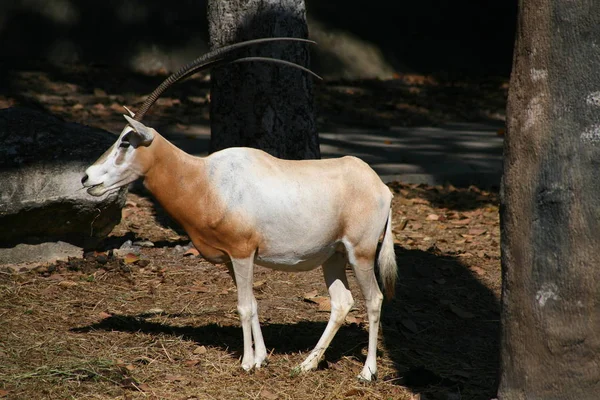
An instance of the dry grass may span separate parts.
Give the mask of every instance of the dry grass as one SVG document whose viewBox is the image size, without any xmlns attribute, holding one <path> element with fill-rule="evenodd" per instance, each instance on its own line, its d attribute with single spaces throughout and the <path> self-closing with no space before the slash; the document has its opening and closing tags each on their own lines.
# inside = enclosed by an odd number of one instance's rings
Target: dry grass
<svg viewBox="0 0 600 400">
<path fill-rule="evenodd" d="M 131 194 L 124 221 L 115 231 L 113 241 L 120 243 L 126 238 L 151 238 L 158 246 L 142 250 L 141 261 L 128 264 L 116 257 L 94 257 L 38 267 L 31 271 L 16 273 L 7 268 L 0 275 L 0 397 L 23 399 L 147 399 L 325 399 L 358 398 L 381 399 L 489 399 L 494 392 L 497 357 L 499 267 L 496 195 L 477 191 L 399 185 L 394 206 L 397 239 L 400 276 L 396 299 L 384 305 L 379 363 L 379 381 L 363 385 L 355 379 L 363 364 L 367 339 L 365 311 L 361 300 L 334 340 L 319 371 L 294 376 L 292 368 L 300 363 L 317 341 L 326 324 L 328 313 L 319 312 L 317 305 L 303 300 L 304 294 L 317 289 L 319 295 L 327 295 L 320 270 L 299 274 L 289 274 L 258 268 L 255 287 L 266 342 L 271 352 L 267 368 L 245 374 L 239 366 L 242 337 L 236 310 L 236 292 L 224 266 L 213 266 L 195 258 L 183 257 L 174 247 L 185 239 L 163 225 L 150 200 Z M 439 203 L 439 199 L 457 197 L 453 204 Z M 353 293 L 361 299 L 354 280 L 350 277 Z M 441 217 L 432 221 L 432 213 Z"/>
<path fill-rule="evenodd" d="M 249 374 L 241 372 L 238 359 L 242 341 L 235 310 L 235 292 L 225 272 L 216 267 L 183 265 L 167 272 L 136 268 L 128 274 L 120 271 L 84 273 L 59 270 L 48 277 L 33 274 L 3 275 L 2 292 L 3 325 L 0 329 L 2 358 L 9 361 L 0 368 L 0 382 L 16 398 L 112 398 L 127 395 L 132 398 L 309 398 L 342 398 L 350 389 L 375 398 L 386 398 L 383 393 L 375 396 L 375 387 L 359 385 L 353 377 L 360 371 L 360 363 L 352 353 L 355 346 L 363 347 L 363 343 L 345 342 L 346 350 L 338 350 L 336 368 L 327 368 L 312 374 L 292 376 L 291 370 L 315 342 L 323 327 L 328 314 L 315 314 L 312 306 L 301 301 L 303 285 L 296 288 L 283 273 L 261 289 L 269 297 L 262 309 L 266 339 L 275 345 L 268 368 Z M 405 390 L 390 383 L 380 382 L 376 387 L 386 387 L 385 392 L 396 398 Z M 211 281 L 199 291 L 192 286 L 199 279 Z M 257 279 L 274 278 L 262 270 Z M 356 328 L 354 333 L 366 340 L 362 331 Z M 313 279 L 320 283 L 319 273 L 311 273 Z M 383 367 L 384 374 L 393 372 Z M 296 335 L 306 335 L 300 341 Z M 282 316 L 274 320 L 273 314 Z"/>
</svg>

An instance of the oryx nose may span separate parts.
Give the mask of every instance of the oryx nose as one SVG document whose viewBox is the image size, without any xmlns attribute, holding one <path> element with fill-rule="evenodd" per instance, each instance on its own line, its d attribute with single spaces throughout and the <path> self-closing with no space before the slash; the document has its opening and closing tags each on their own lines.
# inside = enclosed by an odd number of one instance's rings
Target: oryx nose
<svg viewBox="0 0 600 400">
<path fill-rule="evenodd" d="M 88 179 L 88 178 L 87 174 L 83 176 L 81 180 L 82 185 L 85 185 L 85 183 Z"/>
</svg>

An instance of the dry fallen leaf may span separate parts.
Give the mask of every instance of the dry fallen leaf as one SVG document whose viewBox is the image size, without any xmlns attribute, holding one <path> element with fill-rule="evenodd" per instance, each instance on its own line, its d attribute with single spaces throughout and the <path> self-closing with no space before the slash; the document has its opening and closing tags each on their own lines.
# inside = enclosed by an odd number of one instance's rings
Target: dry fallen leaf
<svg viewBox="0 0 600 400">
<path fill-rule="evenodd" d="M 209 288 L 208 288 L 202 284 L 198 284 L 200 285 L 195 285 L 191 287 L 191 291 L 192 290 L 199 293 L 208 293 L 210 292 Z"/>
<path fill-rule="evenodd" d="M 140 260 L 139 256 L 136 255 L 132 253 L 128 253 L 123 259 L 126 264 L 131 264 L 135 263 Z"/>
<path fill-rule="evenodd" d="M 304 300 L 309 301 L 309 299 L 316 297 L 318 295 L 318 291 L 317 290 L 313 290 L 313 291 L 308 292 L 303 295 Z"/>
<path fill-rule="evenodd" d="M 262 280 L 261 281 L 257 281 L 253 283 L 253 286 L 255 289 L 260 288 L 266 284 L 266 281 Z"/>
<path fill-rule="evenodd" d="M 426 218 L 426 220 L 435 221 L 439 220 L 440 219 L 439 215 L 435 214 L 429 214 Z"/>
<path fill-rule="evenodd" d="M 331 311 L 331 305 L 329 297 L 321 296 L 317 296 L 317 290 L 312 290 L 314 291 L 309 292 L 304 295 L 304 301 L 316 304 L 318 305 L 318 311 L 323 312 L 327 311 Z"/>
<path fill-rule="evenodd" d="M 486 271 L 483 269 L 479 267 L 475 266 L 471 266 L 470 269 L 472 271 L 476 273 L 477 275 L 482 276 L 486 274 Z"/>
<path fill-rule="evenodd" d="M 193 367 L 200 363 L 200 360 L 195 359 L 191 359 L 184 362 L 184 364 L 188 367 Z"/>
<path fill-rule="evenodd" d="M 327 312 L 331 311 L 331 305 L 329 297 L 319 296 L 313 298 L 312 297 L 311 302 L 317 303 L 318 307 L 317 311 L 322 312 Z"/>
<path fill-rule="evenodd" d="M 184 256 L 192 256 L 197 257 L 199 254 L 198 250 L 194 247 L 192 247 L 186 251 L 183 255 Z"/>
<path fill-rule="evenodd" d="M 138 389 L 144 392 L 146 392 L 150 391 L 150 386 L 148 384 L 142 383 L 140 383 L 135 385 Z"/>
<path fill-rule="evenodd" d="M 176 382 L 177 381 L 182 381 L 186 379 L 182 376 L 178 375 L 167 374 L 165 377 L 165 380 L 168 381 Z"/>
<path fill-rule="evenodd" d="M 0 389 L 0 397 L 7 397 L 10 392 L 9 391 Z"/>
<path fill-rule="evenodd" d="M 193 354 L 199 355 L 204 354 L 208 351 L 207 350 L 205 346 L 198 346 L 194 349 Z"/>
<path fill-rule="evenodd" d="M 111 316 L 113 315 L 106 312 L 103 311 L 99 313 L 98 316 L 103 319 L 109 318 L 113 317 Z"/>
</svg>

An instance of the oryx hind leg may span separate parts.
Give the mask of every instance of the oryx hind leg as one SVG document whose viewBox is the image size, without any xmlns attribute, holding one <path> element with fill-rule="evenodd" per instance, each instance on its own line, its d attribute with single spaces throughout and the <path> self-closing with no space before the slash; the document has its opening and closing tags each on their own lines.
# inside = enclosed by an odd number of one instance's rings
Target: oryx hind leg
<svg viewBox="0 0 600 400">
<path fill-rule="evenodd" d="M 317 344 L 302 364 L 298 367 L 301 372 L 312 370 L 317 368 L 319 362 L 322 358 L 325 351 L 342 324 L 343 324 L 347 315 L 354 303 L 352 295 L 349 289 L 348 283 L 345 271 L 347 259 L 345 254 L 338 253 L 334 253 L 322 266 L 324 276 L 331 300 L 331 314 L 326 328 Z"/>
<path fill-rule="evenodd" d="M 377 368 L 376 358 L 377 350 L 377 344 L 381 309 L 383 297 L 376 278 L 374 270 L 375 254 L 376 248 L 352 258 L 350 262 L 361 290 L 365 299 L 369 325 L 368 352 L 364 367 L 358 378 L 365 381 L 370 381 L 376 378 Z"/>
</svg>

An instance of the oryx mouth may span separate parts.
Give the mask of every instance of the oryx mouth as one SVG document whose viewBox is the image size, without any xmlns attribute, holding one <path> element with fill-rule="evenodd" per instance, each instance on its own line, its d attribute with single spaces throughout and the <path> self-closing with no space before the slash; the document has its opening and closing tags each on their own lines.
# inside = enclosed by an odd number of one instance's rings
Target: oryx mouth
<svg viewBox="0 0 600 400">
<path fill-rule="evenodd" d="M 94 185 L 90 185 L 87 189 L 88 194 L 98 197 L 103 195 L 108 192 L 118 191 L 121 188 L 135 180 L 135 178 L 131 179 L 133 174 L 128 174 L 123 178 L 116 182 L 108 186 L 105 186 L 104 182 Z M 84 187 L 86 186 L 84 183 Z"/>
<path fill-rule="evenodd" d="M 103 183 L 99 183 L 101 184 L 94 185 L 87 188 L 87 193 L 93 196 L 97 197 L 101 196 L 108 191 L 105 187 Z"/>
</svg>

